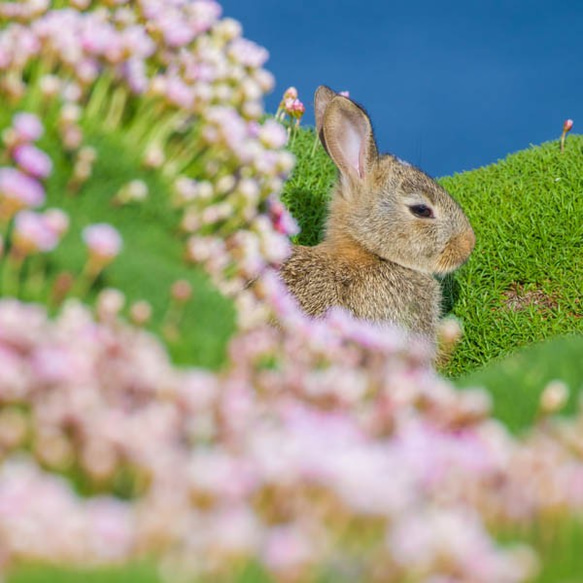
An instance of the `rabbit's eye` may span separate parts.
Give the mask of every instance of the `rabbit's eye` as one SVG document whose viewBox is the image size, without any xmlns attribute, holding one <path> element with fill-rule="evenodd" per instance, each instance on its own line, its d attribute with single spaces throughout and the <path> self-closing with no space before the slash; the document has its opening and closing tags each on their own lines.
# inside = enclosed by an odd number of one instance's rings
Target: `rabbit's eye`
<svg viewBox="0 0 583 583">
<path fill-rule="evenodd" d="M 420 218 L 434 218 L 434 215 L 432 209 L 425 205 L 421 204 L 419 205 L 413 205 L 409 207 L 412 214 Z"/>
</svg>

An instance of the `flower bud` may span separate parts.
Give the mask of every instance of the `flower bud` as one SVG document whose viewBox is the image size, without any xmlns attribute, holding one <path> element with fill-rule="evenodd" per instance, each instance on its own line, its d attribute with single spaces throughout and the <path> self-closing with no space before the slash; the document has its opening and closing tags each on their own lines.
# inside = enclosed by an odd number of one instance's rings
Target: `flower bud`
<svg viewBox="0 0 583 583">
<path fill-rule="evenodd" d="M 97 298 L 96 311 L 99 318 L 104 321 L 111 320 L 118 316 L 125 304 L 125 296 L 120 290 L 113 288 L 106 288 L 100 292 Z"/>
<path fill-rule="evenodd" d="M 549 415 L 556 413 L 565 407 L 569 397 L 569 390 L 567 386 L 563 381 L 557 380 L 553 380 L 547 384 L 542 393 L 540 399 L 540 409 L 542 413 Z"/>
<path fill-rule="evenodd" d="M 131 320 L 134 324 L 138 326 L 142 326 L 146 324 L 150 321 L 152 313 L 152 308 L 150 303 L 144 300 L 142 300 L 133 303 L 130 308 L 130 316 Z"/>
<path fill-rule="evenodd" d="M 182 279 L 174 282 L 171 288 L 171 295 L 174 300 L 181 303 L 185 303 L 191 298 L 192 294 L 192 287 L 188 281 Z"/>
</svg>

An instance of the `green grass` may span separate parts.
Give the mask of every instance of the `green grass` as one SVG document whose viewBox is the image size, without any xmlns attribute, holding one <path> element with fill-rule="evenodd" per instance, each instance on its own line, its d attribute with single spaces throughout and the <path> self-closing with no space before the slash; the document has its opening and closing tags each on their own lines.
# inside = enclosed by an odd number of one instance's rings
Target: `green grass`
<svg viewBox="0 0 583 583">
<path fill-rule="evenodd" d="M 455 300 L 452 312 L 464 321 L 465 335 L 446 372 L 451 375 L 458 376 L 523 346 L 559 335 L 583 331 L 583 136 L 570 136 L 565 152 L 560 153 L 557 142 L 551 142 L 516 153 L 492 166 L 442 179 L 441 182 L 462 205 L 474 226 L 477 238 L 476 248 L 468 263 L 455 275 Z"/>
<path fill-rule="evenodd" d="M 445 311 L 455 314 L 464 324 L 464 337 L 444 372 L 448 377 L 458 377 L 529 344 L 560 335 L 583 332 L 583 164 L 583 136 L 571 135 L 564 153 L 560 153 L 557 142 L 551 142 L 516 153 L 493 165 L 438 180 L 460 203 L 471 221 L 477 236 L 476 248 L 467 264 L 443 282 Z M 286 186 L 283 198 L 303 230 L 296 240 L 300 243 L 311 245 L 321 240 L 327 201 L 335 175 L 335 168 L 319 145 L 312 157 L 313 131 L 305 130 L 296 134 L 292 149 L 298 158 L 298 165 Z"/>
<path fill-rule="evenodd" d="M 295 237 L 294 242 L 304 245 L 316 245 L 322 238 L 330 190 L 336 179 L 336 168 L 319 144 L 312 156 L 315 134 L 314 129 L 306 129 L 294 133 L 289 147 L 296 156 L 297 162 L 292 174 L 286 183 L 282 195 L 282 199 L 299 225 L 300 233 Z"/>
<path fill-rule="evenodd" d="M 71 171 L 71 161 L 62 153 L 57 136 L 49 131 L 39 144 L 53 159 L 54 169 L 47 185 L 47 206 L 57 206 L 68 212 L 71 220 L 70 230 L 50 257 L 48 266 L 49 274 L 44 289 L 31 291 L 24 285 L 21 295 L 23 299 L 44 301 L 49 294 L 51 283 L 58 272 L 66 271 L 79 275 L 88 256 L 81 238 L 81 230 L 88 224 L 103 222 L 110 223 L 120 231 L 124 242 L 122 252 L 100 277 L 97 288 L 114 287 L 123 291 L 129 303 L 144 299 L 152 304 L 153 316 L 150 328 L 157 332 L 168 309 L 171 285 L 178 279 L 187 279 L 193 287 L 193 298 L 186 307 L 181 327 L 181 336 L 178 340 L 166 343 L 175 362 L 218 368 L 223 363 L 228 340 L 234 329 L 235 312 L 232 304 L 214 288 L 204 272 L 185 263 L 183 241 L 177 236 L 179 215 L 169 204 L 169 186 L 157 172 L 145 170 L 140 166 L 138 150 L 126 143 L 122 133 L 99 133 L 86 127 L 86 143 L 95 147 L 98 153 L 92 176 L 77 195 L 70 194 L 66 187 Z M 149 189 L 149 197 L 143 202 L 120 207 L 112 204 L 112 198 L 123 185 L 134 179 L 145 180 Z M 6 126 L 11 116 L 5 114 L 0 121 L 0 127 Z M 93 301 L 96 289 L 93 289 L 89 299 Z"/>
<path fill-rule="evenodd" d="M 132 564 L 132 565 L 109 568 L 85 569 L 66 569 L 44 565 L 34 566 L 36 565 L 21 566 L 12 570 L 6 579 L 6 583 L 138 583 L 159 583 L 160 579 L 157 574 L 156 569 L 149 564 Z"/>
<path fill-rule="evenodd" d="M 63 568 L 47 565 L 19 565 L 12 569 L 6 579 L 6 583 L 159 583 L 164 579 L 159 575 L 156 567 L 149 562 L 144 562 L 124 566 L 105 568 Z M 189 579 L 194 583 L 270 583 L 274 580 L 258 565 L 253 562 L 236 568 L 236 574 L 231 574 L 225 577 L 213 576 L 212 580 L 207 577 Z"/>
</svg>

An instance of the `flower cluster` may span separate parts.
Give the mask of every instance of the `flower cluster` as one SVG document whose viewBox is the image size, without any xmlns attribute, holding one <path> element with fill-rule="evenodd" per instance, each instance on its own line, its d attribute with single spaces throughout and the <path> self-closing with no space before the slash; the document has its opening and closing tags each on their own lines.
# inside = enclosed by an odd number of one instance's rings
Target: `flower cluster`
<svg viewBox="0 0 583 583">
<path fill-rule="evenodd" d="M 286 130 L 274 120 L 263 121 L 262 96 L 273 87 L 273 78 L 263 67 L 268 55 L 266 50 L 241 36 L 241 25 L 230 18 L 220 19 L 221 7 L 213 0 L 140 0 L 136 2 L 71 2 L 69 8 L 51 9 L 47 3 L 29 2 L 2 11 L 9 23 L 0 34 L 0 94 L 14 105 L 20 103 L 26 94 L 29 103 L 57 112 L 57 125 L 64 149 L 78 152 L 69 187 L 78 192 L 91 173 L 92 159 L 87 160 L 83 141 L 87 128 L 97 123 L 110 131 L 123 130 L 130 148 L 136 149 L 146 167 L 159 169 L 174 182 L 175 197 L 167 202 L 183 209 L 183 229 L 188 259 L 204 264 L 221 290 L 249 306 L 253 303 L 251 290 L 245 288 L 248 279 L 257 277 L 266 266 L 279 264 L 288 252 L 287 234 L 295 228 L 290 217 L 272 219 L 268 203 L 279 191 L 295 160 L 285 149 Z M 124 201 L 129 191 L 119 195 Z"/>
<path fill-rule="evenodd" d="M 33 144 L 42 136 L 44 129 L 40 121 L 36 115 L 29 113 L 20 113 L 14 116 L 11 126 L 5 129 L 1 136 L 6 152 L 16 168 L 8 166 L 0 167 L 0 224 L 7 225 L 18 211 L 28 208 L 41 206 L 45 200 L 45 191 L 41 181 L 49 177 L 52 170 L 52 161 L 47 154 Z"/>
<path fill-rule="evenodd" d="M 527 437 L 518 441 L 489 416 L 489 397 L 479 390 L 459 392 L 432 372 L 424 347 L 409 345 L 396 329 L 380 331 L 338 312 L 321 322 L 307 320 L 275 280 L 265 280 L 279 299 L 282 328 L 264 325 L 238 335 L 231 344 L 229 368 L 221 374 L 173 367 L 156 338 L 125 323 L 112 310 L 98 307 L 99 322 L 81 304 L 69 302 L 53 323 L 39 307 L 4 299 L 0 304 L 0 439 L 3 463 L 0 475 L 0 528 L 6 557 L 97 564 L 135 558 L 154 551 L 174 568 L 205 576 L 231 575 L 244 561 L 257 561 L 281 580 L 308 581 L 321 569 L 337 577 L 390 581 L 437 579 L 479 582 L 515 582 L 527 580 L 537 565 L 533 554 L 524 546 L 500 547 L 491 535 L 491 529 L 530 525 L 583 510 L 583 461 L 574 444 L 582 442 L 580 418 L 572 423 L 547 418 Z M 73 493 L 73 484 L 82 484 L 83 497 Z"/>
<path fill-rule="evenodd" d="M 305 112 L 305 107 L 298 97 L 298 90 L 294 87 L 290 87 L 285 91 L 276 113 L 276 119 L 284 121 L 286 115 L 295 122 L 295 127 L 299 126 L 299 124 Z"/>
<path fill-rule="evenodd" d="M 31 209 L 44 205 L 46 197 L 45 189 L 41 181 L 48 178 L 52 171 L 52 162 L 50 157 L 33 143 L 44 134 L 44 128 L 37 116 L 31 113 L 19 113 L 14 116 L 11 126 L 5 129 L 2 136 L 6 155 L 15 166 L 0 166 L 0 224 L 9 237 L 1 243 L 5 258 L 2 270 L 2 292 L 6 295 L 18 295 L 21 287 L 21 273 L 24 262 L 32 256 L 52 252 L 69 229 L 69 215 L 59 208 L 50 208 L 40 212 Z M 89 225 L 84 231 L 83 236 L 88 249 L 88 261 L 82 278 L 90 285 L 103 268 L 115 258 L 121 249 L 121 236 L 111 225 Z M 28 276 L 38 288 L 44 286 L 44 267 L 37 265 L 37 273 Z"/>
</svg>

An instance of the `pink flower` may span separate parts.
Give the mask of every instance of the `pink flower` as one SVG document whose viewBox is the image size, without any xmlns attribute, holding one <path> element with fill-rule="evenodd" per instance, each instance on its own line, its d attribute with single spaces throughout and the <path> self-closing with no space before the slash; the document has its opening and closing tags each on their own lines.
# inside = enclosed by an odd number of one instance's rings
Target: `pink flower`
<svg viewBox="0 0 583 583">
<path fill-rule="evenodd" d="M 20 212 L 16 215 L 14 223 L 13 240 L 15 245 L 21 250 L 25 252 L 47 252 L 53 250 L 56 246 L 58 242 L 58 236 L 48 224 L 44 215 L 36 213 L 32 211 L 25 210 Z"/>
<path fill-rule="evenodd" d="M 29 144 L 23 144 L 16 147 L 13 153 L 14 160 L 21 169 L 33 177 L 40 179 L 45 179 L 51 174 L 52 168 L 52 162 L 50 158 L 46 153 L 34 146 Z"/>
<path fill-rule="evenodd" d="M 298 92 L 296 88 L 292 86 L 293 87 L 289 87 L 284 93 L 284 97 L 283 95 L 284 100 L 285 100 L 289 99 L 294 100 L 298 98 Z"/>
<path fill-rule="evenodd" d="M 567 133 L 572 129 L 573 125 L 573 121 L 572 119 L 568 119 L 564 122 L 563 126 L 563 130 L 560 139 L 560 149 L 562 153 L 564 151 Z"/>
<path fill-rule="evenodd" d="M 303 103 L 298 99 L 287 98 L 284 102 L 284 108 L 286 112 L 292 117 L 298 119 L 302 117 L 305 111 L 305 107 Z"/>
<path fill-rule="evenodd" d="M 238 38 L 231 42 L 228 52 L 229 56 L 235 60 L 239 61 L 240 64 L 246 67 L 253 68 L 261 67 L 267 60 L 269 56 L 268 51 L 264 48 L 249 40 L 242 38 Z"/>
<path fill-rule="evenodd" d="M 293 525 L 287 526 L 282 526 L 273 527 L 267 539 L 263 559 L 268 568 L 274 571 L 284 571 L 294 569 L 304 565 L 312 560 L 315 550 L 310 542 L 299 528 Z"/>
<path fill-rule="evenodd" d="M 299 232 L 299 228 L 296 222 L 280 200 L 272 199 L 269 205 L 269 209 L 274 228 L 280 233 L 286 235 L 295 235 Z"/>
<path fill-rule="evenodd" d="M 46 223 L 48 227 L 52 229 L 58 236 L 62 236 L 68 230 L 69 226 L 69 217 L 65 212 L 58 208 L 52 208 L 46 210 L 44 214 Z"/>
<path fill-rule="evenodd" d="M 259 138 L 264 145 L 269 148 L 276 149 L 282 148 L 287 142 L 288 137 L 284 127 L 274 120 L 270 119 L 263 124 L 258 131 Z"/>
<path fill-rule="evenodd" d="M 36 377 L 36 382 L 40 381 L 47 384 L 58 383 L 66 383 L 79 378 L 71 352 L 62 346 L 54 345 L 42 346 L 35 351 L 30 360 L 30 366 Z"/>
<path fill-rule="evenodd" d="M 94 255 L 98 258 L 111 260 L 118 255 L 122 247 L 123 241 L 118 231 L 110 225 L 105 223 L 101 223 L 88 226 L 82 231 L 82 237 L 89 249 L 90 254 Z"/>
<path fill-rule="evenodd" d="M 135 543 L 134 516 L 132 509 L 122 502 L 111 497 L 101 497 L 90 500 L 87 504 L 88 533 L 90 534 L 88 544 L 93 554 L 103 560 L 110 561 L 125 559 L 129 557 Z"/>
<path fill-rule="evenodd" d="M 27 207 L 37 207 L 43 204 L 45 199 L 45 193 L 43 188 L 37 181 L 18 170 L 10 167 L 2 167 L 0 170 L 0 199 L 3 198 L 7 200 L 15 210 Z"/>
<path fill-rule="evenodd" d="M 17 134 L 18 138 L 23 142 L 29 142 L 38 140 L 42 135 L 44 131 L 42 124 L 36 115 L 31 113 L 19 113 L 14 116 L 12 125 Z"/>
</svg>

